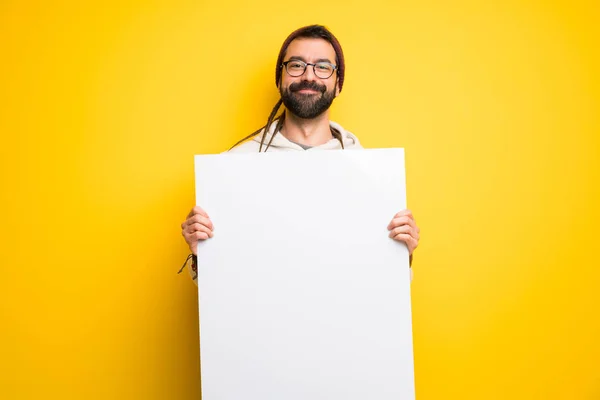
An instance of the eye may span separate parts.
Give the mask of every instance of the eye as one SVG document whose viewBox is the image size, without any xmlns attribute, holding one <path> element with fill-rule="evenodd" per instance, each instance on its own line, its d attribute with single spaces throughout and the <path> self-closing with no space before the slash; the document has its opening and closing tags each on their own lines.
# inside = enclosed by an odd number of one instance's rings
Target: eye
<svg viewBox="0 0 600 400">
<path fill-rule="evenodd" d="M 303 62 L 299 61 L 290 61 L 288 64 L 288 68 L 297 69 L 303 69 L 305 68 L 305 64 Z"/>
<path fill-rule="evenodd" d="M 328 72 L 332 70 L 332 66 L 328 63 L 317 63 L 316 65 L 316 69 L 323 72 Z"/>
</svg>

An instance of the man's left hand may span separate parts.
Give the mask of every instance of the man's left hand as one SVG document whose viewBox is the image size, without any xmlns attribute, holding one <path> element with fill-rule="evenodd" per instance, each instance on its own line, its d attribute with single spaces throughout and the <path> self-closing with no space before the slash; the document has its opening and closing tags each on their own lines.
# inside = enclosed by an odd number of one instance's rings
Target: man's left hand
<svg viewBox="0 0 600 400">
<path fill-rule="evenodd" d="M 411 210 L 403 210 L 396 214 L 388 226 L 389 233 L 389 237 L 393 239 L 404 243 L 407 245 L 410 255 L 412 255 L 414 250 L 417 248 L 420 236 L 419 235 L 420 230 L 416 224 L 413 216 Z"/>
</svg>

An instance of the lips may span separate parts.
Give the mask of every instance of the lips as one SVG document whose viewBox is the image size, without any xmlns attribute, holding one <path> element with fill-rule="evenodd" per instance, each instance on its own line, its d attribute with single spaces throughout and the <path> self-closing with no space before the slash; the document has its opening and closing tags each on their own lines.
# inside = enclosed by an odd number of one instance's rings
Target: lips
<svg viewBox="0 0 600 400">
<path fill-rule="evenodd" d="M 318 91 L 310 89 L 303 89 L 296 91 L 296 93 L 305 94 L 315 94 L 319 93 Z"/>
</svg>

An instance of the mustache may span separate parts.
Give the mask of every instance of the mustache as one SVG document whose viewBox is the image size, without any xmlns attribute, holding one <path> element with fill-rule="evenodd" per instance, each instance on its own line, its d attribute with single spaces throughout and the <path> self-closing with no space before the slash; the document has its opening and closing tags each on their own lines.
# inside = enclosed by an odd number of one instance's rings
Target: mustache
<svg viewBox="0 0 600 400">
<path fill-rule="evenodd" d="M 290 92 L 296 92 L 305 89 L 314 90 L 323 93 L 325 93 L 327 89 L 325 85 L 319 85 L 319 84 L 315 82 L 305 81 L 301 81 L 303 82 L 292 83 L 289 87 Z"/>
</svg>

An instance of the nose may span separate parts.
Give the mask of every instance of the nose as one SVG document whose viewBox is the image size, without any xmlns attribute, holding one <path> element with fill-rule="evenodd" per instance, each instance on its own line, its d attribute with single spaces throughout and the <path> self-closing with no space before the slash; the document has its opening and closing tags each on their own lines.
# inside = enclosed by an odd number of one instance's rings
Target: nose
<svg viewBox="0 0 600 400">
<path fill-rule="evenodd" d="M 309 81 L 316 81 L 316 76 L 314 73 L 314 66 L 312 65 L 307 65 L 305 71 L 303 75 L 301 76 L 302 80 Z"/>
</svg>

